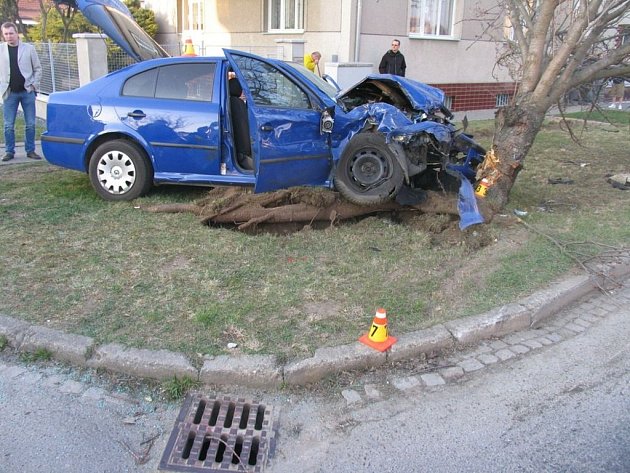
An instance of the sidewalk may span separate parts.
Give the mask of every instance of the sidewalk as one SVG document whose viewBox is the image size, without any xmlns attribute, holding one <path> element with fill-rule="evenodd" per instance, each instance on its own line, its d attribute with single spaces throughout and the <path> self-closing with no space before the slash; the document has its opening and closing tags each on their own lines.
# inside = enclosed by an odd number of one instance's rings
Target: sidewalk
<svg viewBox="0 0 630 473">
<path fill-rule="evenodd" d="M 4 148 L 4 144 L 2 144 L 2 149 L 0 153 L 0 165 L 13 164 L 25 163 L 29 163 L 46 162 L 43 155 L 40 141 L 36 141 L 35 144 L 36 149 L 34 150 L 44 159 L 40 160 L 36 160 L 28 159 L 25 151 L 23 142 L 16 142 L 15 151 L 15 156 L 13 160 L 7 161 L 1 161 L 1 157 L 5 155 Z"/>
<path fill-rule="evenodd" d="M 497 109 L 488 109 L 484 110 L 460 111 L 454 112 L 455 122 L 459 122 L 466 116 L 469 121 L 480 120 L 494 120 Z M 569 105 L 564 109 L 564 113 L 570 113 L 590 110 L 591 104 L 585 104 L 583 105 Z M 546 116 L 556 116 L 560 115 L 558 108 L 554 106 L 547 112 Z M 603 111 L 613 110 L 608 108 L 610 102 L 602 102 L 598 104 Z M 630 103 L 626 102 L 623 102 L 622 107 L 622 111 L 630 111 Z"/>
</svg>

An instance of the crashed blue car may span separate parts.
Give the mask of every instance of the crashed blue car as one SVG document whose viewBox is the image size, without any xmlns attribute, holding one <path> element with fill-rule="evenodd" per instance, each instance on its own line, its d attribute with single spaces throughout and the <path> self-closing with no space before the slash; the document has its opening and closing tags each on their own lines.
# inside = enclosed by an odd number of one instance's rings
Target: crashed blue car
<svg viewBox="0 0 630 473">
<path fill-rule="evenodd" d="M 407 78 L 390 75 L 371 75 L 343 91 L 299 65 L 228 49 L 220 57 L 171 57 L 136 24 L 126 7 L 117 0 L 72 0 L 90 21 L 96 24 L 138 62 L 72 91 L 51 94 L 47 108 L 47 130 L 42 136 L 43 154 L 51 164 L 87 173 L 96 192 L 106 200 L 132 200 L 147 193 L 153 185 L 172 184 L 215 186 L 235 185 L 252 187 L 255 193 L 297 186 L 321 186 L 335 189 L 348 200 L 359 205 L 376 205 L 395 198 L 403 191 L 439 188 L 450 180 L 451 186 L 474 180 L 475 168 L 483 159 L 486 151 L 451 123 L 452 115 L 445 107 L 443 91 Z"/>
</svg>

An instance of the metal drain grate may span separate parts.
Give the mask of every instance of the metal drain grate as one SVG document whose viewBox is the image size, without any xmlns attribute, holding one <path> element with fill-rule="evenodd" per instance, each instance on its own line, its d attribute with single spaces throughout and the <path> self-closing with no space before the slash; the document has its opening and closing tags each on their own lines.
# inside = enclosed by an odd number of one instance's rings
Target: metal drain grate
<svg viewBox="0 0 630 473">
<path fill-rule="evenodd" d="M 275 443 L 271 407 L 241 398 L 235 399 L 226 396 L 216 399 L 209 399 L 200 394 L 189 394 L 185 399 L 159 465 L 160 470 L 207 473 L 212 472 L 238 472 L 257 473 L 262 472 L 268 456 L 273 450 Z"/>
</svg>

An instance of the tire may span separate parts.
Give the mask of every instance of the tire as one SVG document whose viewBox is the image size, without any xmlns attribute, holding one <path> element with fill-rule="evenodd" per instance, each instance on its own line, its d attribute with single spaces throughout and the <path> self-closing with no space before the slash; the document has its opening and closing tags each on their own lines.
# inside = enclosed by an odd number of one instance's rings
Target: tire
<svg viewBox="0 0 630 473">
<path fill-rule="evenodd" d="M 355 136 L 347 146 L 337 166 L 334 178 L 335 188 L 349 201 L 355 204 L 367 206 L 381 204 L 394 198 L 402 186 L 404 179 L 403 172 L 396 158 L 385 142 L 384 136 L 376 133 L 362 133 Z"/>
<path fill-rule="evenodd" d="M 130 142 L 123 140 L 113 140 L 101 144 L 92 155 L 89 164 L 89 175 L 92 186 L 103 199 L 113 201 L 123 201 L 132 200 L 145 194 L 149 191 L 152 185 L 152 179 L 150 167 L 144 154 L 137 146 Z"/>
</svg>

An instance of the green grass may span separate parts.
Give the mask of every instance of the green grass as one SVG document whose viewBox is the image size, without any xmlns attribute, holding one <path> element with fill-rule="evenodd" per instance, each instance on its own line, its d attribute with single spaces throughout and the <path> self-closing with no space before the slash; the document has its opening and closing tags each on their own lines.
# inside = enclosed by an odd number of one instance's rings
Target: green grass
<svg viewBox="0 0 630 473">
<path fill-rule="evenodd" d="M 588 120 L 613 124 L 614 125 L 630 125 L 630 114 L 628 111 L 603 108 L 597 109 L 586 109 L 582 111 L 564 114 L 567 118 L 571 118 L 583 120 Z"/>
<path fill-rule="evenodd" d="M 27 363 L 40 362 L 50 361 L 52 358 L 52 353 L 48 350 L 44 348 L 40 348 L 33 352 L 24 352 L 20 353 L 20 357 L 22 361 Z"/>
<path fill-rule="evenodd" d="M 575 253 L 593 254 L 602 250 L 601 244 L 620 246 L 630 241 L 630 212 L 626 192 L 613 188 L 605 181 L 608 174 L 628 171 L 629 135 L 612 126 L 587 128 L 581 144 L 573 143 L 556 123 L 548 123 L 541 132 L 514 187 L 505 216 L 462 233 L 446 216 L 417 216 L 404 223 L 383 216 L 322 230 L 305 230 L 289 235 L 247 235 L 228 229 L 202 226 L 192 214 L 159 214 L 143 211 L 140 207 L 161 203 L 190 202 L 205 196 L 204 188 L 161 187 L 135 202 L 111 203 L 97 197 L 84 174 L 53 167 L 43 162 L 0 166 L 0 247 L 0 283 L 3 288 L 0 313 L 55 328 L 94 337 L 98 343 L 116 342 L 135 347 L 181 351 L 191 356 L 231 353 L 225 346 L 234 341 L 242 353 L 273 353 L 284 359 L 306 356 L 319 347 L 353 342 L 368 329 L 376 307 L 386 307 L 392 334 L 418 329 L 464 315 L 477 313 L 529 294 L 576 267 L 575 262 L 550 241 L 550 237 Z M 487 146 L 492 136 L 492 122 L 473 122 L 470 131 Z M 510 215 L 516 209 L 527 212 L 526 227 Z M 572 185 L 550 185 L 549 177 L 571 178 Z"/>
<path fill-rule="evenodd" d="M 191 390 L 199 387 L 201 383 L 186 376 L 178 379 L 176 376 L 162 383 L 162 390 L 166 399 L 172 401 L 176 401 L 182 398 Z"/>
<path fill-rule="evenodd" d="M 23 115 L 20 110 L 16 118 L 15 127 L 15 138 L 16 142 L 23 142 L 25 138 L 24 137 L 24 120 Z M 35 139 L 38 140 L 40 139 L 41 135 L 46 129 L 45 121 L 38 118 L 36 121 L 36 135 Z M 4 128 L 4 117 L 2 113 L 2 104 L 0 104 L 0 129 L 3 130 Z M 4 143 L 4 133 L 0 133 L 0 143 Z"/>
</svg>

